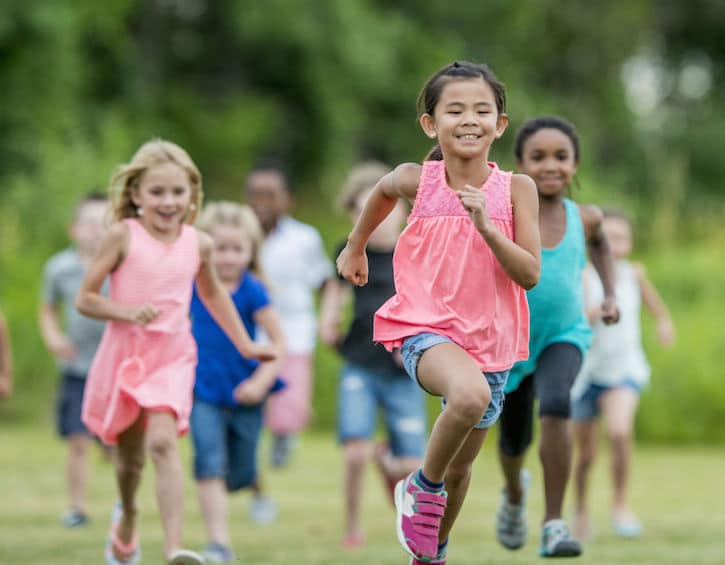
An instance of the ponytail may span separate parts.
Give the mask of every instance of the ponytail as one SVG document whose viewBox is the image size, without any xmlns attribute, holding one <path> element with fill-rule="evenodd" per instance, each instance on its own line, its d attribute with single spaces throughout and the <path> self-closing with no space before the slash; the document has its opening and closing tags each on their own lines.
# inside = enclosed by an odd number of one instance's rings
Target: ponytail
<svg viewBox="0 0 725 565">
<path fill-rule="evenodd" d="M 443 156 L 442 151 L 439 145 L 437 144 L 430 149 L 424 160 L 427 161 L 443 161 Z"/>
</svg>

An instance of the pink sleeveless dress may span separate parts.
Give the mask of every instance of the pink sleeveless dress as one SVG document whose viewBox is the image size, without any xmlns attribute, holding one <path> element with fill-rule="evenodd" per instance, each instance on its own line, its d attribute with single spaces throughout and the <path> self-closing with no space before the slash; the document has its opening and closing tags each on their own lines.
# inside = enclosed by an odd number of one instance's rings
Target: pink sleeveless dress
<svg viewBox="0 0 725 565">
<path fill-rule="evenodd" d="M 376 312 L 374 326 L 374 341 L 381 343 L 389 350 L 401 346 L 404 338 L 426 332 L 435 333 L 449 338 L 468 352 L 485 373 L 509 370 L 515 362 L 528 358 L 529 314 L 525 291 L 508 276 L 476 228 L 454 191 L 447 186 L 444 161 L 426 161 L 423 165 L 419 187 L 407 226 L 398 240 L 393 258 L 396 293 Z M 509 239 L 514 239 L 514 225 L 511 201 L 511 173 L 501 171 L 495 163 L 489 163 L 490 174 L 481 188 L 486 194 L 487 210 L 494 225 Z"/>
<path fill-rule="evenodd" d="M 189 310 L 193 284 L 200 265 L 198 237 L 195 228 L 183 224 L 180 235 L 173 243 L 167 244 L 154 239 L 136 219 L 124 219 L 130 233 L 128 255 L 110 278 L 110 299 L 120 303 L 139 306 L 149 302 L 161 311 L 154 321 L 145 326 L 119 321 L 108 322 L 86 382 L 82 418 L 89 430 L 107 444 L 115 444 L 119 435 L 137 419 L 141 409 L 167 410 L 175 414 L 179 436 L 188 430 L 197 355 L 196 344 L 191 333 Z"/>
</svg>

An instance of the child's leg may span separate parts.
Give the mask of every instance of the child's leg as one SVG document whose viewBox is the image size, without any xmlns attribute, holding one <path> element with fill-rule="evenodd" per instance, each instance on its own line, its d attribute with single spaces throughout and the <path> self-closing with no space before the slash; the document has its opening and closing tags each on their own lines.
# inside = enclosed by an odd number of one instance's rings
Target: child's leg
<svg viewBox="0 0 725 565">
<path fill-rule="evenodd" d="M 626 500 L 626 492 L 632 441 L 632 434 L 635 414 L 639 399 L 638 393 L 630 387 L 613 388 L 602 394 L 600 400 L 608 436 L 611 442 L 612 450 L 612 476 L 614 489 L 613 496 L 613 510 L 616 518 L 620 514 L 622 519 L 630 518 Z"/>
<path fill-rule="evenodd" d="M 70 508 L 78 512 L 84 513 L 85 509 L 88 477 L 88 455 L 92 439 L 85 433 L 79 433 L 68 436 L 68 445 L 66 469 L 70 503 Z"/>
<path fill-rule="evenodd" d="M 345 541 L 351 544 L 355 541 L 362 541 L 362 528 L 360 517 L 363 472 L 365 467 L 372 455 L 372 442 L 366 439 L 355 439 L 344 442 L 344 458 L 345 462 L 344 477 L 345 517 L 346 522 L 345 531 Z"/>
<path fill-rule="evenodd" d="M 118 442 L 114 455 L 118 488 L 123 513 L 116 532 L 118 540 L 126 545 L 130 544 L 133 538 L 136 526 L 137 513 L 136 500 L 136 495 L 140 482 L 145 461 L 145 429 L 143 412 L 133 424 L 118 437 Z M 113 554 L 120 560 L 126 560 L 129 556 L 118 552 L 117 548 L 113 546 Z"/>
<path fill-rule="evenodd" d="M 163 527 L 165 540 L 165 554 L 167 558 L 175 551 L 181 549 L 184 489 L 183 484 L 183 469 L 178 451 L 176 419 L 172 413 L 165 411 L 148 411 L 146 438 L 149 452 L 156 469 L 156 496 Z"/>
<path fill-rule="evenodd" d="M 197 479 L 197 489 L 199 502 L 202 515 L 210 542 L 219 544 L 229 548 L 230 540 L 228 524 L 228 496 L 225 484 L 224 479 L 220 478 Z"/>
<path fill-rule="evenodd" d="M 597 438 L 598 428 L 596 419 L 574 421 L 574 438 L 577 446 L 575 468 L 575 516 L 574 533 L 576 537 L 585 538 L 589 536 L 589 521 L 587 505 L 587 493 L 589 473 L 597 451 Z"/>
<path fill-rule="evenodd" d="M 480 369 L 472 358 L 458 345 L 451 343 L 440 343 L 423 352 L 417 367 L 417 376 L 422 386 L 432 394 L 446 397 L 447 406 L 438 417 L 433 427 L 424 459 L 422 472 L 425 478 L 434 483 L 442 483 L 449 465 L 459 451 L 475 425 L 479 423 L 490 401 L 491 393 L 488 383 L 482 376 Z"/>
</svg>

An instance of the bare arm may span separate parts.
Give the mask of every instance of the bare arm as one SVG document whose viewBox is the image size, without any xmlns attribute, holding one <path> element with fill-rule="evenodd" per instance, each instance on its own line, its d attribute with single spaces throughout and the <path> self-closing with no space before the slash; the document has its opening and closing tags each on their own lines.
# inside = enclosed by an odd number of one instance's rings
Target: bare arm
<svg viewBox="0 0 725 565">
<path fill-rule="evenodd" d="M 321 296 L 320 311 L 320 338 L 322 342 L 331 347 L 337 347 L 341 339 L 341 321 L 342 313 L 351 296 L 351 288 L 347 283 L 337 279 L 330 279 L 325 286 Z"/>
<path fill-rule="evenodd" d="M 102 285 L 107 276 L 119 266 L 125 257 L 128 249 L 129 234 L 128 227 L 122 223 L 116 223 L 110 227 L 97 253 L 87 271 L 76 298 L 76 307 L 80 313 L 88 317 L 104 320 L 122 321 L 144 325 L 152 321 L 159 314 L 158 309 L 149 304 L 139 305 L 120 304 L 101 294 Z"/>
<path fill-rule="evenodd" d="M 254 319 L 256 324 L 261 327 L 269 338 L 273 347 L 280 355 L 274 360 L 261 363 L 251 376 L 237 386 L 234 392 L 235 399 L 240 403 L 252 405 L 260 403 L 266 396 L 274 384 L 282 366 L 283 358 L 281 354 L 284 350 L 284 338 L 278 314 L 272 306 L 267 306 L 255 312 Z"/>
<path fill-rule="evenodd" d="M 11 347 L 7 325 L 3 316 L 0 313 L 0 399 L 10 396 L 12 392 L 12 380 L 13 372 Z"/>
<path fill-rule="evenodd" d="M 669 311 L 660 295 L 655 287 L 647 277 L 645 266 L 636 263 L 634 266 L 641 292 L 642 303 L 648 309 L 655 319 L 658 338 L 661 344 L 668 346 L 674 343 L 675 336 L 673 322 Z"/>
<path fill-rule="evenodd" d="M 472 221 L 487 243 L 503 268 L 512 280 L 527 290 L 534 287 L 539 280 L 541 265 L 541 248 L 538 218 L 538 196 L 534 182 L 527 175 L 513 175 L 511 183 L 511 197 L 514 214 L 515 241 L 511 240 L 496 228 L 488 216 L 486 205 L 485 194 L 478 188 L 468 185 L 458 192 L 459 198 L 471 217 Z"/>
<path fill-rule="evenodd" d="M 201 262 L 199 271 L 196 277 L 197 292 L 204 305 L 217 323 L 244 357 L 265 360 L 274 360 L 277 356 L 274 347 L 254 343 L 247 332 L 231 299 L 229 294 L 219 281 L 211 261 L 213 244 L 209 235 L 198 231 Z"/>
<path fill-rule="evenodd" d="M 348 243 L 337 259 L 337 270 L 344 278 L 357 285 L 362 286 L 367 283 L 368 269 L 367 258 L 365 254 L 365 248 L 370 235 L 391 212 L 401 197 L 414 201 L 420 179 L 422 166 L 411 163 L 406 163 L 398 166 L 395 170 L 381 178 L 372 191 L 353 229 L 348 238 Z"/>
<path fill-rule="evenodd" d="M 602 283 L 604 294 L 604 300 L 602 306 L 602 320 L 607 325 L 616 323 L 619 319 L 619 312 L 616 305 L 615 288 L 615 267 L 609 244 L 603 229 L 602 222 L 603 216 L 601 211 L 598 207 L 589 205 L 580 205 L 579 209 L 583 224 L 589 257 L 591 262 L 598 274 Z"/>
<path fill-rule="evenodd" d="M 60 314 L 58 305 L 45 302 L 41 304 L 39 311 L 39 325 L 43 341 L 48 350 L 57 358 L 67 361 L 71 361 L 78 355 L 75 346 L 61 327 L 60 320 Z"/>
</svg>

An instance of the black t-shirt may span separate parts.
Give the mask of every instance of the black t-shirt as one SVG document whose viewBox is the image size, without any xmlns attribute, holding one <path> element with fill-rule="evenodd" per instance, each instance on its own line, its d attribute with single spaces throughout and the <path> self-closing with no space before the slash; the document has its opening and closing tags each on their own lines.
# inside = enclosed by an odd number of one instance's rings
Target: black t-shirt
<svg viewBox="0 0 725 565">
<path fill-rule="evenodd" d="M 347 334 L 340 348 L 341 354 L 350 362 L 362 365 L 369 368 L 385 370 L 402 370 L 393 360 L 392 355 L 381 345 L 373 342 L 373 321 L 375 312 L 386 300 L 395 294 L 392 259 L 394 250 L 380 251 L 367 249 L 368 265 L 368 282 L 364 287 L 354 286 L 353 318 Z M 338 249 L 338 256 L 344 247 L 343 243 Z"/>
</svg>

